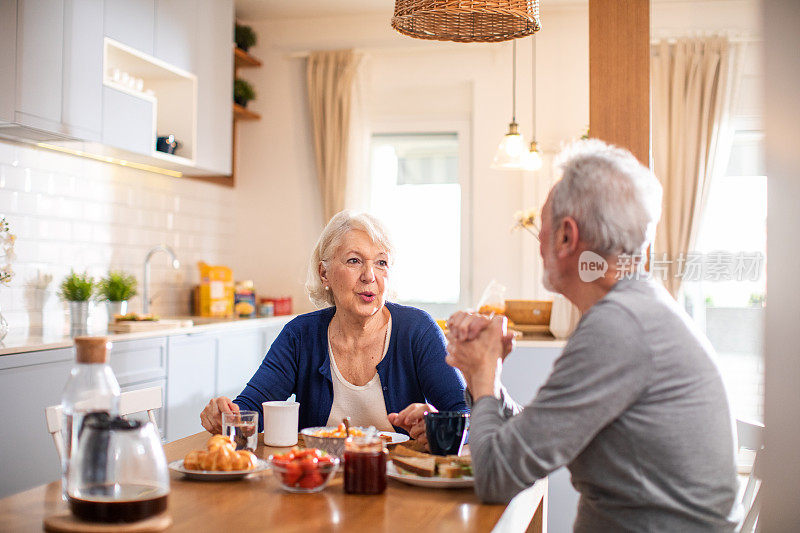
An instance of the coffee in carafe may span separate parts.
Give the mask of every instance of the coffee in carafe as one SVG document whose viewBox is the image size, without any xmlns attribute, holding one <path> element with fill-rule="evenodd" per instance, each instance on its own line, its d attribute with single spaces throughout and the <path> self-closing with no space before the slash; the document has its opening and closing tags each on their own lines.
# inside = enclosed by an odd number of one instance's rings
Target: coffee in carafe
<svg viewBox="0 0 800 533">
<path fill-rule="evenodd" d="M 79 519 L 95 522 L 133 522 L 154 516 L 166 510 L 169 490 L 169 478 L 164 452 L 153 424 L 113 417 L 104 412 L 94 412 L 86 415 L 77 440 L 77 447 L 70 460 L 68 472 L 67 497 L 71 511 Z"/>
</svg>

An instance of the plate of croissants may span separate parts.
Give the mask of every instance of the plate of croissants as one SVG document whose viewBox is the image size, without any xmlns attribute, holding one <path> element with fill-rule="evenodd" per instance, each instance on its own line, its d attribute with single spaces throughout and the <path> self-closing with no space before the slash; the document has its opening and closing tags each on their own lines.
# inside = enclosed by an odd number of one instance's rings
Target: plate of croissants
<svg viewBox="0 0 800 533">
<path fill-rule="evenodd" d="M 195 450 L 188 453 L 184 459 L 171 462 L 168 466 L 171 470 L 178 472 L 190 479 L 209 481 L 223 481 L 241 479 L 251 474 L 262 471 L 268 468 L 268 463 L 247 450 L 236 450 L 236 446 L 230 438 L 222 435 L 214 435 L 209 440 L 206 446 L 207 450 Z"/>
</svg>

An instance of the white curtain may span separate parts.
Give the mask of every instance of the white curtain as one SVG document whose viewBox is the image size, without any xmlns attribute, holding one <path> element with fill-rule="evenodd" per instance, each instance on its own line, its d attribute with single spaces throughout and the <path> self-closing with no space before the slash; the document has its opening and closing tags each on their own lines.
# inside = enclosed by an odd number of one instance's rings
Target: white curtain
<svg viewBox="0 0 800 533">
<path fill-rule="evenodd" d="M 712 178 L 723 171 L 730 154 L 731 134 L 729 122 L 737 76 L 739 50 L 723 37 L 704 38 L 686 38 L 671 42 L 663 40 L 653 46 L 651 52 L 653 157 L 655 174 L 661 180 L 664 191 L 664 201 L 662 217 L 657 229 L 655 245 L 655 256 L 658 261 L 665 253 L 668 260 L 665 285 L 672 295 L 677 296 L 682 280 L 677 276 L 679 265 L 678 258 L 691 250 L 694 245 Z"/>
<path fill-rule="evenodd" d="M 346 207 L 360 208 L 360 184 L 364 182 L 364 139 L 363 77 L 359 74 L 363 55 L 353 50 L 314 51 L 309 55 L 306 71 L 309 106 L 312 124 L 317 176 L 321 191 L 325 221 Z"/>
</svg>

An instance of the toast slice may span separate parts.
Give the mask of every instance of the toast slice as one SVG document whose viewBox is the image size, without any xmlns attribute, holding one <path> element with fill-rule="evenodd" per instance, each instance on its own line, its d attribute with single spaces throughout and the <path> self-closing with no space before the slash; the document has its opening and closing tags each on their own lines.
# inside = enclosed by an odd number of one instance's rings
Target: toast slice
<svg viewBox="0 0 800 533">
<path fill-rule="evenodd" d="M 396 467 L 417 475 L 424 477 L 433 477 L 436 473 L 436 460 L 431 456 L 426 458 L 420 457 L 407 457 L 393 456 L 392 461 Z"/>
<path fill-rule="evenodd" d="M 460 465 L 450 464 L 440 464 L 438 468 L 439 475 L 444 478 L 458 478 L 462 477 L 463 473 L 463 469 Z"/>
<path fill-rule="evenodd" d="M 437 456 L 427 453 L 417 451 L 406 447 L 401 444 L 390 450 L 390 456 L 428 458 L 433 457 L 438 465 L 445 464 L 449 464 L 453 463 L 465 466 L 472 466 L 471 456 L 467 455 L 461 456 L 452 455 L 444 456 Z"/>
</svg>

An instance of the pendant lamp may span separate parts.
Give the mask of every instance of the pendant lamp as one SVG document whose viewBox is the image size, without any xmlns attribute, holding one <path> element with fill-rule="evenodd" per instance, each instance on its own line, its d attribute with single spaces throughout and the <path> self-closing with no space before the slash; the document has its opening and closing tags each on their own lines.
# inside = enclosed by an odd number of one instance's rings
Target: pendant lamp
<svg viewBox="0 0 800 533">
<path fill-rule="evenodd" d="M 543 163 L 542 158 L 537 146 L 536 137 L 536 48 L 535 39 L 531 39 L 532 45 L 532 80 L 531 84 L 532 88 L 532 121 L 531 142 L 527 152 L 524 157 L 523 165 L 523 169 L 529 171 L 536 171 L 541 169 Z"/>
<path fill-rule="evenodd" d="M 503 138 L 500 143 L 494 157 L 491 168 L 495 169 L 514 170 L 519 170 L 523 169 L 528 150 L 522 135 L 519 132 L 519 126 L 516 120 L 515 112 L 516 106 L 516 40 L 513 44 L 512 79 L 512 117 L 507 134 Z"/>
<path fill-rule="evenodd" d="M 540 29 L 539 8 L 539 0 L 396 0 L 392 27 L 401 33 L 415 38 L 444 41 L 465 42 L 499 42 L 518 38 L 533 34 Z"/>
</svg>

